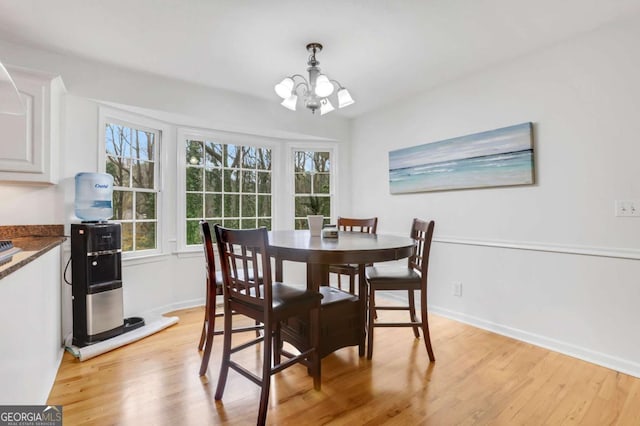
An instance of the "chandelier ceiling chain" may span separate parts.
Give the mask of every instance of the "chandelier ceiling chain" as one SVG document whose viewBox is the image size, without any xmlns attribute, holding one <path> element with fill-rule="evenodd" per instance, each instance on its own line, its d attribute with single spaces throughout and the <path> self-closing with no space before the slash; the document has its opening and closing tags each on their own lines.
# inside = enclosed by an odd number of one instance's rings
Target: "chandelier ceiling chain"
<svg viewBox="0 0 640 426">
<path fill-rule="evenodd" d="M 316 58 L 316 54 L 322 50 L 323 46 L 319 43 L 308 43 L 306 47 L 310 55 L 307 64 L 308 79 L 299 74 L 294 74 L 285 78 L 278 84 L 274 88 L 277 94 L 283 99 L 281 105 L 291 110 L 295 111 L 297 106 L 298 96 L 302 96 L 305 106 L 315 113 L 316 109 L 320 109 L 320 114 L 323 115 L 335 109 L 329 98 L 334 92 L 334 88 L 337 88 L 337 96 L 338 108 L 342 108 L 355 103 L 347 89 L 342 86 L 337 80 L 331 80 L 324 74 L 322 74 L 318 66 L 320 63 Z"/>
</svg>

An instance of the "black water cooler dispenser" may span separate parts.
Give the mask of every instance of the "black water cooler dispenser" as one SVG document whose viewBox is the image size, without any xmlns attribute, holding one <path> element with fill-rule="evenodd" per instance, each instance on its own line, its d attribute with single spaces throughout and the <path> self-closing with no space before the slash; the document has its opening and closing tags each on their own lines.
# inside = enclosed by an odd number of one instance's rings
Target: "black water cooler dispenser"
<svg viewBox="0 0 640 426">
<path fill-rule="evenodd" d="M 121 265 L 121 227 L 119 223 L 98 222 L 92 223 L 71 224 L 72 293 L 73 299 L 73 344 L 80 347 L 116 336 L 125 332 L 129 328 L 123 314 L 123 299 Z"/>
</svg>

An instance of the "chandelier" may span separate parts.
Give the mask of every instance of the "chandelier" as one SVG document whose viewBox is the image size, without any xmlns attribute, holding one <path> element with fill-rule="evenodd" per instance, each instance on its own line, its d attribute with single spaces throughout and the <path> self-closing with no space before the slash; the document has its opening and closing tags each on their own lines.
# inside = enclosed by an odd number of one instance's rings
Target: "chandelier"
<svg viewBox="0 0 640 426">
<path fill-rule="evenodd" d="M 295 74 L 285 78 L 278 84 L 274 87 L 277 94 L 283 99 L 281 105 L 295 112 L 299 95 L 304 99 L 304 105 L 314 113 L 318 109 L 320 109 L 320 114 L 323 115 L 335 109 L 328 97 L 334 93 L 334 88 L 337 88 L 337 96 L 338 108 L 342 108 L 354 103 L 353 99 L 347 90 L 338 81 L 329 79 L 326 75 L 320 72 L 319 63 L 316 58 L 316 53 L 321 51 L 323 47 L 320 43 L 309 43 L 306 47 L 310 54 L 308 62 L 308 80 L 303 76 L 299 74 Z"/>
</svg>

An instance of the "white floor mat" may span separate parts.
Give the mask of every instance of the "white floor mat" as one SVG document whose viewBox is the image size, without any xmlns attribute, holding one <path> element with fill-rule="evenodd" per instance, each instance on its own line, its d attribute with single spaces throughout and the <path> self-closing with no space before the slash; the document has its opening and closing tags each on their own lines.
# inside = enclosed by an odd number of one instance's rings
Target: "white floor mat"
<svg viewBox="0 0 640 426">
<path fill-rule="evenodd" d="M 163 317 L 152 318 L 149 322 L 145 318 L 145 325 L 112 338 L 83 347 L 77 347 L 72 344 L 72 337 L 70 336 L 66 343 L 66 350 L 72 354 L 81 361 L 84 361 L 99 355 L 141 339 L 164 329 L 178 322 L 179 317 Z"/>
</svg>

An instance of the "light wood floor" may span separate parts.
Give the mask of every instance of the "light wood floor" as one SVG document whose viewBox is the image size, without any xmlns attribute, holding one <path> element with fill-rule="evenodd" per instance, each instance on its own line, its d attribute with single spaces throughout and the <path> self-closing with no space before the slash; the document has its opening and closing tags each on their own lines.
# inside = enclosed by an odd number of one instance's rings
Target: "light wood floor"
<svg viewBox="0 0 640 426">
<path fill-rule="evenodd" d="M 358 357 L 357 348 L 344 348 L 325 358 L 322 363 L 322 390 L 316 392 L 303 366 L 295 366 L 273 377 L 267 423 L 282 425 L 332 424 L 337 425 L 476 425 L 558 425 L 573 424 L 596 425 L 640 425 L 640 380 L 617 372 L 437 316 L 429 316 L 437 363 L 429 364 L 423 341 L 414 339 L 410 329 L 376 329 L 373 361 Z M 216 340 L 208 374 L 203 380 L 198 375 L 200 354 L 196 349 L 203 315 L 202 307 L 172 313 L 180 318 L 180 323 L 145 339 L 81 363 L 66 352 L 47 404 L 63 405 L 64 425 L 174 425 L 255 424 L 259 391 L 257 386 L 231 371 L 223 400 L 217 403 L 213 397 L 217 378 L 221 340 Z M 260 361 L 255 349 L 250 349 L 244 362 L 258 366 Z"/>
</svg>

